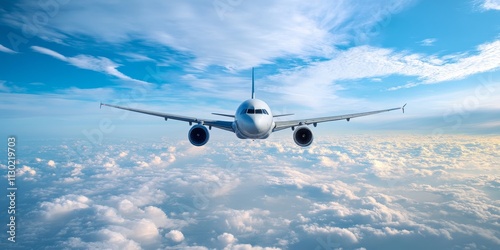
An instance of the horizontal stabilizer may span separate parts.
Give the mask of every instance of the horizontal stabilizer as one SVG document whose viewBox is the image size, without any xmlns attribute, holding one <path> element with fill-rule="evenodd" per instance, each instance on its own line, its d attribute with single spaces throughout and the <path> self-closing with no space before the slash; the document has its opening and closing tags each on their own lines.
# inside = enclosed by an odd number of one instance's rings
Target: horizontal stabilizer
<svg viewBox="0 0 500 250">
<path fill-rule="evenodd" d="M 222 116 L 229 117 L 235 118 L 234 117 L 236 116 L 234 115 L 227 114 L 215 113 L 211 113 L 214 115 Z"/>
</svg>

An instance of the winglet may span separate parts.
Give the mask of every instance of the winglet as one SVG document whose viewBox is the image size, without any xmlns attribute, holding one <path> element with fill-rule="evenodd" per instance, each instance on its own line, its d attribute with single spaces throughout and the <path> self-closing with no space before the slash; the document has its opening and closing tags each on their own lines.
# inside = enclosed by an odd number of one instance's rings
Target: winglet
<svg viewBox="0 0 500 250">
<path fill-rule="evenodd" d="M 252 67 L 252 97 L 250 98 L 255 99 L 255 95 L 254 82 L 254 67 Z"/>
<path fill-rule="evenodd" d="M 401 110 L 402 108 L 403 114 L 405 111 L 405 106 L 408 104 L 406 103 L 402 106 Z"/>
<path fill-rule="evenodd" d="M 103 103 L 101 101 L 100 104 L 100 110 L 102 107 Z"/>
</svg>

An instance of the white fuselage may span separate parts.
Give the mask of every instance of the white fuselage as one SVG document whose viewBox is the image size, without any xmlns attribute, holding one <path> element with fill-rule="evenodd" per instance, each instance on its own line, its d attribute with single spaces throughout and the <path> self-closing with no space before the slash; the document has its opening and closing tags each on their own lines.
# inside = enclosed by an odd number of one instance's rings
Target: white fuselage
<svg viewBox="0 0 500 250">
<path fill-rule="evenodd" d="M 265 139 L 271 134 L 273 129 L 275 125 L 272 113 L 268 105 L 263 101 L 256 99 L 249 99 L 242 103 L 238 108 L 235 114 L 235 120 L 233 124 L 233 128 L 238 138 L 245 139 Z"/>
</svg>

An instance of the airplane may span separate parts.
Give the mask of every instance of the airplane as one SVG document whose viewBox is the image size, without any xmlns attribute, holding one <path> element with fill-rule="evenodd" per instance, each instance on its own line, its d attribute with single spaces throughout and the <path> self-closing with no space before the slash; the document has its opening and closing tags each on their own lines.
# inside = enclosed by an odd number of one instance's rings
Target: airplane
<svg viewBox="0 0 500 250">
<path fill-rule="evenodd" d="M 294 131 L 293 136 L 294 141 L 298 146 L 305 147 L 310 146 L 313 141 L 313 133 L 307 126 L 312 124 L 315 128 L 318 123 L 333 121 L 344 120 L 349 121 L 353 118 L 381 113 L 400 109 L 404 112 L 406 104 L 401 107 L 366 112 L 332 116 L 314 118 L 283 121 L 275 121 L 274 118 L 292 115 L 294 114 L 283 114 L 273 115 L 269 106 L 263 101 L 255 98 L 254 70 L 252 67 L 252 89 L 251 98 L 240 104 L 234 115 L 229 114 L 211 113 L 215 115 L 233 118 L 233 121 L 228 121 L 205 119 L 145 110 L 114 105 L 110 104 L 100 103 L 100 108 L 104 106 L 161 117 L 167 121 L 169 119 L 188 122 L 191 127 L 188 133 L 188 138 L 191 144 L 195 146 L 204 146 L 209 140 L 209 131 L 212 127 L 235 133 L 238 138 L 243 139 L 265 139 L 269 137 L 271 133 L 290 128 Z"/>
</svg>

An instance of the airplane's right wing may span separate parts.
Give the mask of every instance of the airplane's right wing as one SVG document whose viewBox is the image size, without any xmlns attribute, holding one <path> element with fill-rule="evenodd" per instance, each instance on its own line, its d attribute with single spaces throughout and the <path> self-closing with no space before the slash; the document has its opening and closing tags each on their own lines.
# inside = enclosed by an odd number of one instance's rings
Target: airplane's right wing
<svg viewBox="0 0 500 250">
<path fill-rule="evenodd" d="M 345 120 L 349 121 L 352 118 L 376 114 L 400 109 L 404 111 L 406 104 L 401 107 L 382 110 L 371 111 L 367 112 L 358 113 L 343 115 L 323 117 L 297 120 L 283 121 L 275 121 L 275 127 L 272 132 L 304 125 L 308 125 L 312 124 L 315 126 L 319 123 L 332 121 Z"/>
</svg>

